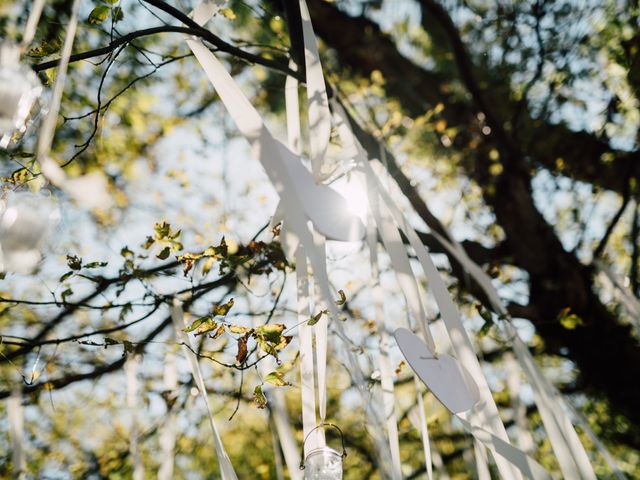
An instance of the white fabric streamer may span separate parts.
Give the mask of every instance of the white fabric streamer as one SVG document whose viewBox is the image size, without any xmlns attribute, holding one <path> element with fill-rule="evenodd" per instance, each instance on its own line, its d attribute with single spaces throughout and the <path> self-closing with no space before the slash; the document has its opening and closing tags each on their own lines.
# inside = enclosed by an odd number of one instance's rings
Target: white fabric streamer
<svg viewBox="0 0 640 480">
<path fill-rule="evenodd" d="M 475 463 L 476 463 L 477 475 L 478 480 L 491 480 L 491 477 L 488 465 L 488 460 L 485 448 L 476 438 L 474 438 L 473 447 Z"/>
<path fill-rule="evenodd" d="M 635 328 L 634 329 L 635 336 L 640 340 L 640 302 L 631 290 L 625 286 L 623 282 L 614 274 L 609 266 L 601 260 L 595 260 L 593 263 L 597 270 L 604 274 L 605 277 L 610 283 L 619 293 L 621 303 L 627 312 Z"/>
<path fill-rule="evenodd" d="M 318 400 L 320 423 L 326 422 L 326 411 L 327 391 L 326 380 L 328 337 L 328 325 L 329 317 L 326 315 L 322 315 L 318 322 L 313 327 L 315 340 L 316 362 L 316 369 L 318 381 Z M 323 259 L 322 268 L 326 269 L 326 263 L 323 263 L 326 258 L 326 248 L 324 238 L 312 230 L 316 250 L 319 257 Z M 316 311 L 326 310 L 323 305 L 328 302 L 332 303 L 329 294 L 329 299 L 322 293 L 323 285 L 319 281 L 315 282 L 316 290 Z M 338 316 L 336 312 L 333 319 L 338 320 Z M 328 275 L 326 279 L 328 287 Z"/>
<path fill-rule="evenodd" d="M 517 442 L 520 449 L 529 454 L 534 450 L 535 445 L 530 430 L 530 426 L 526 414 L 526 406 L 519 397 L 521 385 L 520 376 L 520 370 L 512 352 L 506 352 L 503 357 L 504 365 L 507 376 L 506 380 L 509 391 L 511 405 L 514 412 Z"/>
<path fill-rule="evenodd" d="M 138 393 L 138 385 L 137 374 L 139 361 L 136 355 L 131 355 L 127 360 L 124 367 L 126 379 L 126 403 L 129 416 L 130 425 L 129 438 L 129 451 L 133 466 L 133 480 L 144 480 L 144 467 L 139 445 Z"/>
<path fill-rule="evenodd" d="M 35 36 L 37 25 L 41 16 L 46 0 L 34 0 L 25 27 L 21 44 L 23 48 L 26 48 L 33 40 Z"/>
<path fill-rule="evenodd" d="M 527 477 L 533 480 L 551 480 L 552 478 L 546 470 L 537 462 L 520 450 L 514 447 L 500 438 L 481 428 L 471 424 L 460 416 L 456 416 L 466 430 L 486 447 L 495 454 L 494 457 L 496 460 L 501 457 L 505 459 Z M 512 477 L 502 477 L 506 479 Z M 571 479 L 577 477 L 567 477 Z"/>
<path fill-rule="evenodd" d="M 51 100 L 49 106 L 49 111 L 43 120 L 39 135 L 37 149 L 37 157 L 41 162 L 48 156 L 55 133 L 55 128 L 59 111 L 61 99 L 66 81 L 67 70 L 75 36 L 77 25 L 77 20 L 80 4 L 80 0 L 74 0 L 72 7 L 69 21 L 63 45 L 55 83 Z"/>
<path fill-rule="evenodd" d="M 416 375 L 414 375 L 414 379 L 416 392 L 418 417 L 419 424 L 419 428 L 421 435 L 425 457 L 425 462 L 428 480 L 433 480 L 433 462 L 428 431 L 428 425 L 421 385 L 422 385 Z"/>
<path fill-rule="evenodd" d="M 544 385 L 544 381 L 541 373 L 535 365 L 532 357 L 526 345 L 516 336 L 513 341 L 513 347 L 518 360 L 526 375 L 532 388 L 537 406 L 554 451 L 558 460 L 564 478 L 580 478 L 590 480 L 595 480 L 596 477 L 588 457 L 575 431 L 565 415 L 560 414 L 561 406 L 553 401 Z"/>
<path fill-rule="evenodd" d="M 108 184 L 103 175 L 96 172 L 72 179 L 68 178 L 63 169 L 53 160 L 49 156 L 55 133 L 55 129 L 64 87 L 66 82 L 68 66 L 76 33 L 80 0 L 74 0 L 62 50 L 52 96 L 50 101 L 49 110 L 42 123 L 38 139 L 37 156 L 43 175 L 53 184 L 68 194 L 79 204 L 87 209 L 100 208 L 107 208 L 113 203 L 108 191 Z"/>
<path fill-rule="evenodd" d="M 303 449 L 305 454 L 320 446 L 320 440 L 317 434 L 311 432 L 317 426 L 315 395 L 314 366 L 312 339 L 312 328 L 307 324 L 310 317 L 309 292 L 309 287 L 306 255 L 303 248 L 299 245 L 296 255 L 296 276 L 298 295 L 298 312 L 300 351 L 300 363 L 303 433 L 303 438 L 307 439 Z"/>
<path fill-rule="evenodd" d="M 171 314 L 176 335 L 180 343 L 182 343 L 184 352 L 189 362 L 194 380 L 202 397 L 205 404 L 209 422 L 213 434 L 215 450 L 219 465 L 222 480 L 237 480 L 237 476 L 233 468 L 220 437 L 214 419 L 198 360 L 196 356 L 191 349 L 191 344 L 189 336 L 182 330 L 187 326 L 181 302 L 175 298 L 171 310 Z"/>
<path fill-rule="evenodd" d="M 299 469 L 300 459 L 299 451 L 295 439 L 295 435 L 290 423 L 290 419 L 287 412 L 285 396 L 283 391 L 276 389 L 270 392 L 269 397 L 275 430 L 280 444 L 291 480 L 302 480 L 302 473 Z"/>
<path fill-rule="evenodd" d="M 174 476 L 175 442 L 176 443 L 176 408 L 170 408 L 167 402 L 167 412 L 160 428 L 159 439 L 159 444 L 162 456 L 160 467 L 158 473 L 158 480 L 173 480 Z M 178 379 L 176 365 L 176 356 L 173 350 L 173 347 L 169 347 L 164 359 L 164 375 L 163 383 L 168 402 L 177 395 Z M 172 332 L 170 339 L 171 344 L 175 341 L 175 332 Z"/>
<path fill-rule="evenodd" d="M 12 392 L 7 401 L 7 410 L 9 425 L 9 433 L 12 451 L 12 471 L 15 478 L 21 480 L 26 477 L 26 459 L 24 451 L 24 417 L 22 405 L 22 390 L 19 384 Z"/>
<path fill-rule="evenodd" d="M 384 314 L 382 302 L 383 296 L 380 284 L 378 258 L 378 251 L 376 231 L 373 217 L 369 216 L 367 223 L 367 239 L 370 255 L 371 280 L 370 287 L 372 300 L 374 307 L 376 324 L 380 335 L 379 363 L 381 375 L 381 385 L 384 416 L 387 426 L 387 433 L 391 458 L 391 470 L 393 480 L 401 480 L 402 476 L 397 420 L 395 412 L 395 395 L 389 355 L 389 340 L 384 319 Z M 370 205 L 371 210 L 377 210 L 376 206 Z"/>
<path fill-rule="evenodd" d="M 429 328 L 424 306 L 421 299 L 420 291 L 401 237 L 390 216 L 388 210 L 380 199 L 376 185 L 373 181 L 373 177 L 365 172 L 366 176 L 366 184 L 365 188 L 368 193 L 370 207 L 379 233 L 386 251 L 390 258 L 397 280 L 407 304 L 410 313 L 422 332 L 424 340 L 433 355 L 437 357 L 437 349 Z"/>
<path fill-rule="evenodd" d="M 320 181 L 324 173 L 322 169 L 330 138 L 331 128 L 331 117 L 324 78 L 315 36 L 309 13 L 305 0 L 299 0 L 305 52 L 305 62 L 308 108 L 308 121 L 310 133 L 309 137 L 312 172 L 316 181 Z"/>
<path fill-rule="evenodd" d="M 357 162 L 381 196 L 383 202 L 389 209 L 393 218 L 397 225 L 405 234 L 414 250 L 423 269 L 447 329 L 454 350 L 459 361 L 469 372 L 480 390 L 481 402 L 477 407 L 477 415 L 473 415 L 494 434 L 508 443 L 508 437 L 489 387 L 474 350 L 473 346 L 463 325 L 458 311 L 426 248 L 388 193 L 381 185 L 370 165 L 365 153 L 351 132 L 345 112 L 338 103 L 334 101 L 333 106 L 335 112 L 339 119 L 338 128 L 342 139 L 346 144 L 355 145 L 358 152 Z M 499 456 L 494 459 L 501 474 L 505 478 L 521 479 L 521 475 L 510 463 Z"/>
</svg>

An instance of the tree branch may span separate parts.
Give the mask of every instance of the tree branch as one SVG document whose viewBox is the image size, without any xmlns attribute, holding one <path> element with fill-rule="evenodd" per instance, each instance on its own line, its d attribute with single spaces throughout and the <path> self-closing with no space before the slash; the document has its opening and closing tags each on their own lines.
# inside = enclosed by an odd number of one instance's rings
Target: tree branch
<svg viewBox="0 0 640 480">
<path fill-rule="evenodd" d="M 196 24 L 196 26 L 184 27 L 167 25 L 149 28 L 131 32 L 115 39 L 106 46 L 99 48 L 71 55 L 70 59 L 70 63 L 88 59 L 112 53 L 119 47 L 129 43 L 138 38 L 163 33 L 180 33 L 201 38 L 216 47 L 216 49 L 252 63 L 258 64 L 287 75 L 291 75 L 298 78 L 298 73 L 290 69 L 284 61 L 266 58 L 243 50 L 224 41 L 208 30 L 201 27 Z M 33 65 L 32 68 L 37 72 L 43 71 L 58 66 L 60 59 L 49 61 Z M 190 24 L 195 23 L 191 21 Z"/>
</svg>

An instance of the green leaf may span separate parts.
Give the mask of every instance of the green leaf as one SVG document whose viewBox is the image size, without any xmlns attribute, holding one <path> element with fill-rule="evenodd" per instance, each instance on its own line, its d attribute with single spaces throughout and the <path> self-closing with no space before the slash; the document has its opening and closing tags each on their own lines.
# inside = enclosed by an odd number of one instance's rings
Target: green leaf
<svg viewBox="0 0 640 480">
<path fill-rule="evenodd" d="M 68 255 L 66 256 L 67 260 L 67 265 L 73 270 L 80 270 L 82 267 L 82 260 L 80 257 L 73 255 Z"/>
<path fill-rule="evenodd" d="M 112 10 L 112 18 L 114 22 L 118 22 L 124 19 L 124 13 L 121 7 L 114 7 Z"/>
<path fill-rule="evenodd" d="M 253 402 L 256 407 L 260 409 L 264 409 L 267 405 L 267 399 L 263 392 L 262 387 L 261 385 L 257 385 L 254 390 L 253 397 Z"/>
<path fill-rule="evenodd" d="M 278 343 L 280 342 L 281 335 L 285 328 L 285 324 L 268 324 L 256 328 L 255 334 L 262 337 L 269 342 Z"/>
<path fill-rule="evenodd" d="M 88 24 L 98 25 L 104 22 L 108 17 L 111 11 L 111 8 L 107 6 L 98 6 L 93 9 L 89 15 L 88 20 Z"/>
<path fill-rule="evenodd" d="M 335 305 L 341 306 L 345 304 L 346 302 L 346 297 L 345 293 L 341 288 L 338 292 L 340 299 L 335 302 L 337 304 Z"/>
<path fill-rule="evenodd" d="M 225 331 L 225 325 L 221 323 L 213 335 L 210 335 L 211 338 L 215 340 L 216 339 L 220 337 Z"/>
<path fill-rule="evenodd" d="M 278 386 L 289 386 L 290 384 L 284 380 L 284 374 L 278 371 L 274 371 L 270 373 L 265 377 L 265 381 L 273 385 Z"/>
<path fill-rule="evenodd" d="M 73 290 L 70 288 L 66 288 L 61 294 L 62 300 L 65 301 L 67 297 L 73 294 Z"/>
<path fill-rule="evenodd" d="M 170 224 L 165 221 L 161 222 L 159 222 L 154 224 L 154 230 L 156 234 L 156 238 L 160 240 L 165 238 L 169 236 L 171 231 L 171 227 Z"/>
<path fill-rule="evenodd" d="M 227 303 L 223 304 L 218 304 L 213 306 L 212 311 L 213 316 L 226 316 L 231 308 L 232 308 L 234 304 L 234 300 L 232 297 Z"/>
<path fill-rule="evenodd" d="M 40 58 L 48 56 L 53 54 L 59 51 L 62 45 L 61 39 L 55 38 L 52 40 L 43 40 L 40 45 L 32 48 L 27 51 L 26 55 L 30 57 L 36 58 Z"/>
<path fill-rule="evenodd" d="M 168 258 L 171 252 L 171 250 L 169 246 L 165 247 L 155 256 L 159 259 L 164 260 Z"/>
<path fill-rule="evenodd" d="M 84 268 L 90 269 L 104 267 L 108 265 L 108 262 L 105 262 L 98 261 L 94 262 L 91 262 L 87 264 L 84 265 Z"/>
<path fill-rule="evenodd" d="M 219 12 L 220 14 L 229 20 L 235 20 L 236 18 L 236 14 L 229 8 L 223 8 L 219 10 Z"/>
<path fill-rule="evenodd" d="M 563 327 L 568 330 L 575 330 L 575 328 L 584 324 L 583 320 L 577 315 L 571 312 L 571 309 L 568 307 L 560 311 L 558 316 L 558 320 Z"/>
<path fill-rule="evenodd" d="M 310 326 L 312 326 L 318 323 L 322 316 L 329 313 L 328 310 L 322 310 L 317 314 L 311 317 L 307 324 Z"/>
<path fill-rule="evenodd" d="M 127 315 L 132 312 L 133 308 L 131 304 L 132 303 L 128 303 L 124 305 L 120 311 L 118 318 L 118 322 L 123 322 L 126 318 Z"/>
<path fill-rule="evenodd" d="M 134 252 L 130 250 L 127 246 L 126 246 L 121 249 L 120 255 L 125 258 L 132 257 L 134 256 Z"/>
<path fill-rule="evenodd" d="M 300 352 L 298 351 L 293 359 L 288 361 L 282 362 L 280 365 L 277 369 L 277 371 L 283 374 L 284 374 L 290 371 L 295 367 L 300 355 Z"/>
<path fill-rule="evenodd" d="M 228 328 L 231 333 L 238 334 L 243 334 L 250 333 L 253 329 L 237 325 L 232 325 L 228 327 Z"/>
<path fill-rule="evenodd" d="M 145 249 L 149 249 L 155 242 L 154 238 L 150 237 L 152 236 L 147 236 L 146 240 L 145 241 L 142 245 L 143 248 Z"/>
<path fill-rule="evenodd" d="M 69 271 L 61 276 L 59 280 L 61 282 L 63 282 L 68 279 L 73 275 L 76 273 L 73 271 Z"/>
<path fill-rule="evenodd" d="M 189 333 L 194 331 L 198 329 L 199 334 L 204 333 L 207 331 L 215 329 L 218 325 L 213 322 L 211 317 L 206 316 L 200 318 L 196 320 L 187 328 L 183 329 L 184 332 Z M 213 323 L 213 327 L 205 330 L 200 332 L 200 328 L 208 323 Z"/>
<path fill-rule="evenodd" d="M 125 354 L 131 354 L 135 353 L 135 347 L 133 343 L 129 341 L 125 340 L 123 342 L 124 350 Z"/>
</svg>

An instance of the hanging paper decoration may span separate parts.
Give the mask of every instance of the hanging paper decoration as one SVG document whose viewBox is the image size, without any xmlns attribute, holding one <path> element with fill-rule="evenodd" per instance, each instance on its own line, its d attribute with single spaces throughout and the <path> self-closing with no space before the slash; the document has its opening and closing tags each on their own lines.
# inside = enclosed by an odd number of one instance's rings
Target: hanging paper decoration
<svg viewBox="0 0 640 480">
<path fill-rule="evenodd" d="M 439 401 L 453 413 L 459 413 L 470 410 L 478 401 L 480 397 L 478 388 L 471 376 L 457 360 L 447 354 L 441 353 L 435 357 L 420 338 L 409 330 L 404 328 L 399 328 L 394 333 L 398 346 L 411 367 Z"/>
<path fill-rule="evenodd" d="M 43 91 L 43 87 L 35 72 L 28 67 L 20 63 L 20 47 L 10 43 L 5 43 L 0 46 L 0 148 L 5 149 L 16 146 L 29 127 L 37 118 L 41 108 L 39 100 Z"/>
<path fill-rule="evenodd" d="M 48 235 L 60 217 L 59 211 L 51 198 L 42 194 L 23 192 L 10 195 L 6 201 L 6 205 L 0 214 L 0 270 L 26 274 L 31 273 L 41 259 L 41 249 Z"/>
</svg>

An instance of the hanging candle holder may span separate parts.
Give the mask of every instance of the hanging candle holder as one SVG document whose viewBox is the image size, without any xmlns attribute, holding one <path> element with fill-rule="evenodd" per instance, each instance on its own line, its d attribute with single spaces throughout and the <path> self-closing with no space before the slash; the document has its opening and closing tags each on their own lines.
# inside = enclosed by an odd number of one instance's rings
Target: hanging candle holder
<svg viewBox="0 0 640 480">
<path fill-rule="evenodd" d="M 344 436 L 342 430 L 336 425 L 329 423 L 324 423 L 317 426 L 310 431 L 305 438 L 302 447 L 304 460 L 300 465 L 300 469 L 304 471 L 304 480 L 342 480 L 343 476 L 343 458 L 347 456 L 347 453 L 344 442 Z M 331 427 L 336 429 L 340 434 L 342 449 L 342 454 L 327 446 L 318 448 L 311 450 L 304 458 L 304 445 L 311 434 L 318 429 L 326 427 Z"/>
<path fill-rule="evenodd" d="M 21 192 L 11 195 L 0 209 L 0 271 L 9 271 L 21 274 L 29 274 L 34 270 L 41 258 L 41 249 L 48 235 L 59 219 L 60 214 L 58 209 L 51 197 L 40 193 Z"/>
<path fill-rule="evenodd" d="M 42 84 L 33 70 L 20 62 L 21 48 L 17 45 L 8 42 L 0 45 L 0 148 L 7 149 L 17 145 L 27 130 L 37 119 L 42 109 L 40 99 L 43 92 Z"/>
</svg>

